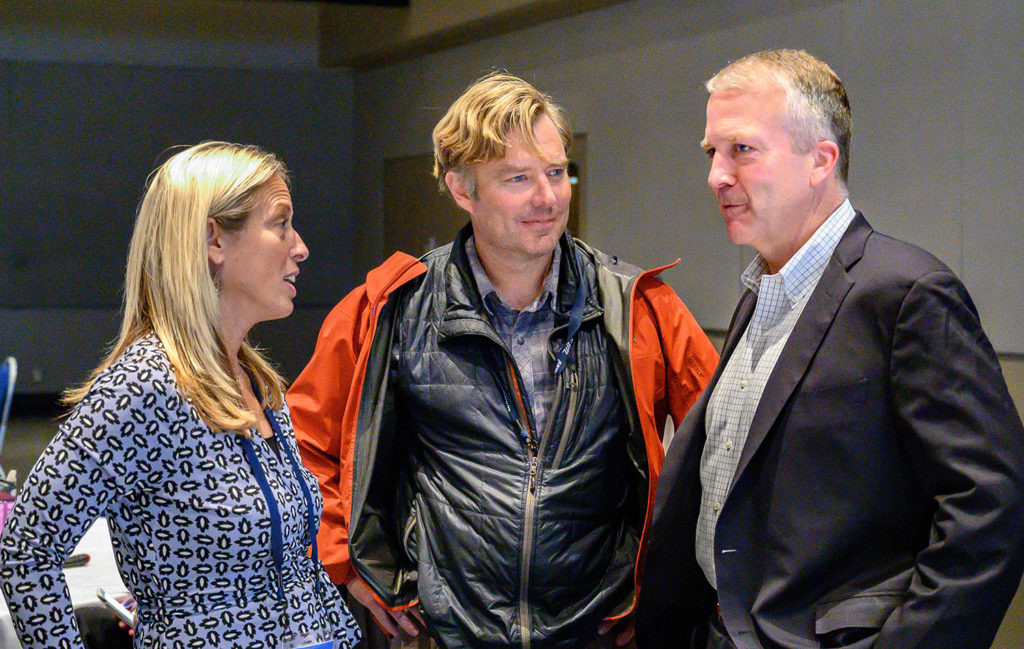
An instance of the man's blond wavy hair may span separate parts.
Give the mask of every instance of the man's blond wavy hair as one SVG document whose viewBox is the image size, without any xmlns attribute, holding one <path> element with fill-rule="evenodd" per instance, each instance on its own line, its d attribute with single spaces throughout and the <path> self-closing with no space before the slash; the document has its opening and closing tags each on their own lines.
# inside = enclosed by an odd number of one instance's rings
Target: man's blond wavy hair
<svg viewBox="0 0 1024 649">
<path fill-rule="evenodd" d="M 121 327 L 112 349 L 83 385 L 66 391 L 63 403 L 73 406 L 84 398 L 99 375 L 117 361 L 131 344 L 152 332 L 158 337 L 170 359 L 180 391 L 189 398 L 206 424 L 216 431 L 229 431 L 244 434 L 257 423 L 257 414 L 247 409 L 230 367 L 218 326 L 220 319 L 220 299 L 208 256 L 208 218 L 213 218 L 227 231 L 241 230 L 255 205 L 256 190 L 276 175 L 288 182 L 287 169 L 276 156 L 255 146 L 216 142 L 205 142 L 176 153 L 151 174 L 135 222 L 128 255 Z M 238 360 L 260 391 L 263 406 L 277 409 L 283 406 L 284 379 L 247 340 L 243 340 Z"/>
<path fill-rule="evenodd" d="M 536 120 L 546 114 L 554 123 L 567 153 L 572 145 L 571 127 L 562 109 L 547 96 L 522 79 L 502 71 L 495 71 L 477 80 L 452 104 L 433 130 L 434 158 L 434 174 L 442 193 L 446 190 L 445 176 L 449 170 L 462 175 L 470 197 L 476 198 L 475 176 L 467 171 L 473 165 L 504 156 L 510 133 L 519 133 L 526 143 L 536 150 L 537 144 L 533 131 Z"/>
</svg>

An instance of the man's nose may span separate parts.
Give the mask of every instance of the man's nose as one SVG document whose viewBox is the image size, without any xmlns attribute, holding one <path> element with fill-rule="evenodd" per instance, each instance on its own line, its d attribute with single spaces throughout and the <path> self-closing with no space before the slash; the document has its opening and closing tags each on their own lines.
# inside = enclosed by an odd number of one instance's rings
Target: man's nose
<svg viewBox="0 0 1024 649">
<path fill-rule="evenodd" d="M 542 207 L 552 205 L 556 200 L 556 195 L 550 179 L 544 174 L 538 182 L 533 195 L 533 202 L 535 206 Z"/>
<path fill-rule="evenodd" d="M 716 152 L 711 158 L 711 164 L 707 180 L 709 185 L 713 190 L 717 190 L 723 187 L 730 186 L 735 183 L 735 174 L 732 163 L 724 156 Z"/>
</svg>

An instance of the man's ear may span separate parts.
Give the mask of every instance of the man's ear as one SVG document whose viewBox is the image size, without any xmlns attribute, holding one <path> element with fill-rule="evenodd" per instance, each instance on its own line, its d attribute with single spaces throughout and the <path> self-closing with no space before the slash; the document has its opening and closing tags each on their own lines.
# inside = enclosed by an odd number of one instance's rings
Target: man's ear
<svg viewBox="0 0 1024 649">
<path fill-rule="evenodd" d="M 834 177 L 835 168 L 838 163 L 839 157 L 839 149 L 836 143 L 830 140 L 821 140 L 814 147 L 811 152 L 812 160 L 810 183 L 812 187 L 817 187 L 830 178 Z"/>
<path fill-rule="evenodd" d="M 213 217 L 207 218 L 207 234 L 208 256 L 211 266 L 216 267 L 223 263 L 226 255 L 226 248 L 225 231 L 221 226 Z"/>
<path fill-rule="evenodd" d="M 474 199 L 469 195 L 468 189 L 463 174 L 450 170 L 445 175 L 445 182 L 453 198 L 457 205 L 468 213 L 472 214 L 475 203 Z"/>
</svg>

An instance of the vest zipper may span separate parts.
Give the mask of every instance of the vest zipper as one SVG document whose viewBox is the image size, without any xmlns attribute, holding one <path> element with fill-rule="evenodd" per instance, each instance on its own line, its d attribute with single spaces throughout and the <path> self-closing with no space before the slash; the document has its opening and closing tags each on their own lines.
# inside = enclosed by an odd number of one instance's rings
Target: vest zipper
<svg viewBox="0 0 1024 649">
<path fill-rule="evenodd" d="M 527 431 L 527 451 L 529 463 L 524 519 L 523 549 L 520 558 L 520 593 L 518 605 L 520 620 L 520 631 L 523 649 L 530 649 L 532 622 L 527 594 L 530 582 L 530 566 L 534 548 L 535 519 L 537 500 L 536 494 L 540 471 L 540 458 L 547 446 L 562 396 L 567 386 L 570 394 L 569 408 L 562 437 L 559 441 L 556 461 L 560 460 L 564 452 L 566 433 L 571 430 L 579 394 L 578 375 L 575 367 L 567 367 L 565 372 L 559 377 L 558 388 L 545 428 L 540 439 L 540 449 L 538 453 L 538 441 L 534 436 L 526 414 L 526 410 L 517 374 L 510 356 L 506 352 L 506 363 L 511 384 L 514 390 L 521 419 L 516 419 L 517 426 Z M 568 375 L 568 382 L 563 378 Z"/>
<path fill-rule="evenodd" d="M 526 496 L 526 508 L 524 526 L 524 538 L 520 566 L 520 596 L 519 600 L 520 628 L 523 649 L 530 649 L 532 622 L 527 594 L 529 586 L 530 562 L 533 553 L 536 498 L 536 484 L 539 471 L 539 461 L 537 455 L 532 455 L 530 460 L 528 484 L 528 490 Z"/>
<path fill-rule="evenodd" d="M 519 427 L 525 427 L 527 434 L 527 453 L 529 462 L 528 477 L 524 517 L 524 528 L 522 552 L 520 558 L 520 593 L 518 605 L 520 620 L 520 629 L 523 649 L 530 649 L 532 621 L 530 615 L 528 597 L 530 560 L 533 553 L 537 479 L 539 471 L 539 462 L 537 454 L 537 445 L 526 412 L 517 374 L 510 356 L 506 354 L 506 361 L 510 380 L 514 390 L 520 412 Z"/>
</svg>

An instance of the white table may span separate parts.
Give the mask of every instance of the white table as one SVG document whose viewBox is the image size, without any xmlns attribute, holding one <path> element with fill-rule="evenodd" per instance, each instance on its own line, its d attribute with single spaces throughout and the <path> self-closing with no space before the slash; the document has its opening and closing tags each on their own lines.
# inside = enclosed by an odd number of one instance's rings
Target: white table
<svg viewBox="0 0 1024 649">
<path fill-rule="evenodd" d="M 97 602 L 96 589 L 101 588 L 114 595 L 128 591 L 120 578 L 115 562 L 106 518 L 99 518 L 85 534 L 73 552 L 90 554 L 90 562 L 84 566 L 65 569 L 64 572 L 73 604 L 78 605 Z M 0 649 L 22 649 L 14 630 L 12 620 L 4 598 L 0 595 Z"/>
</svg>

